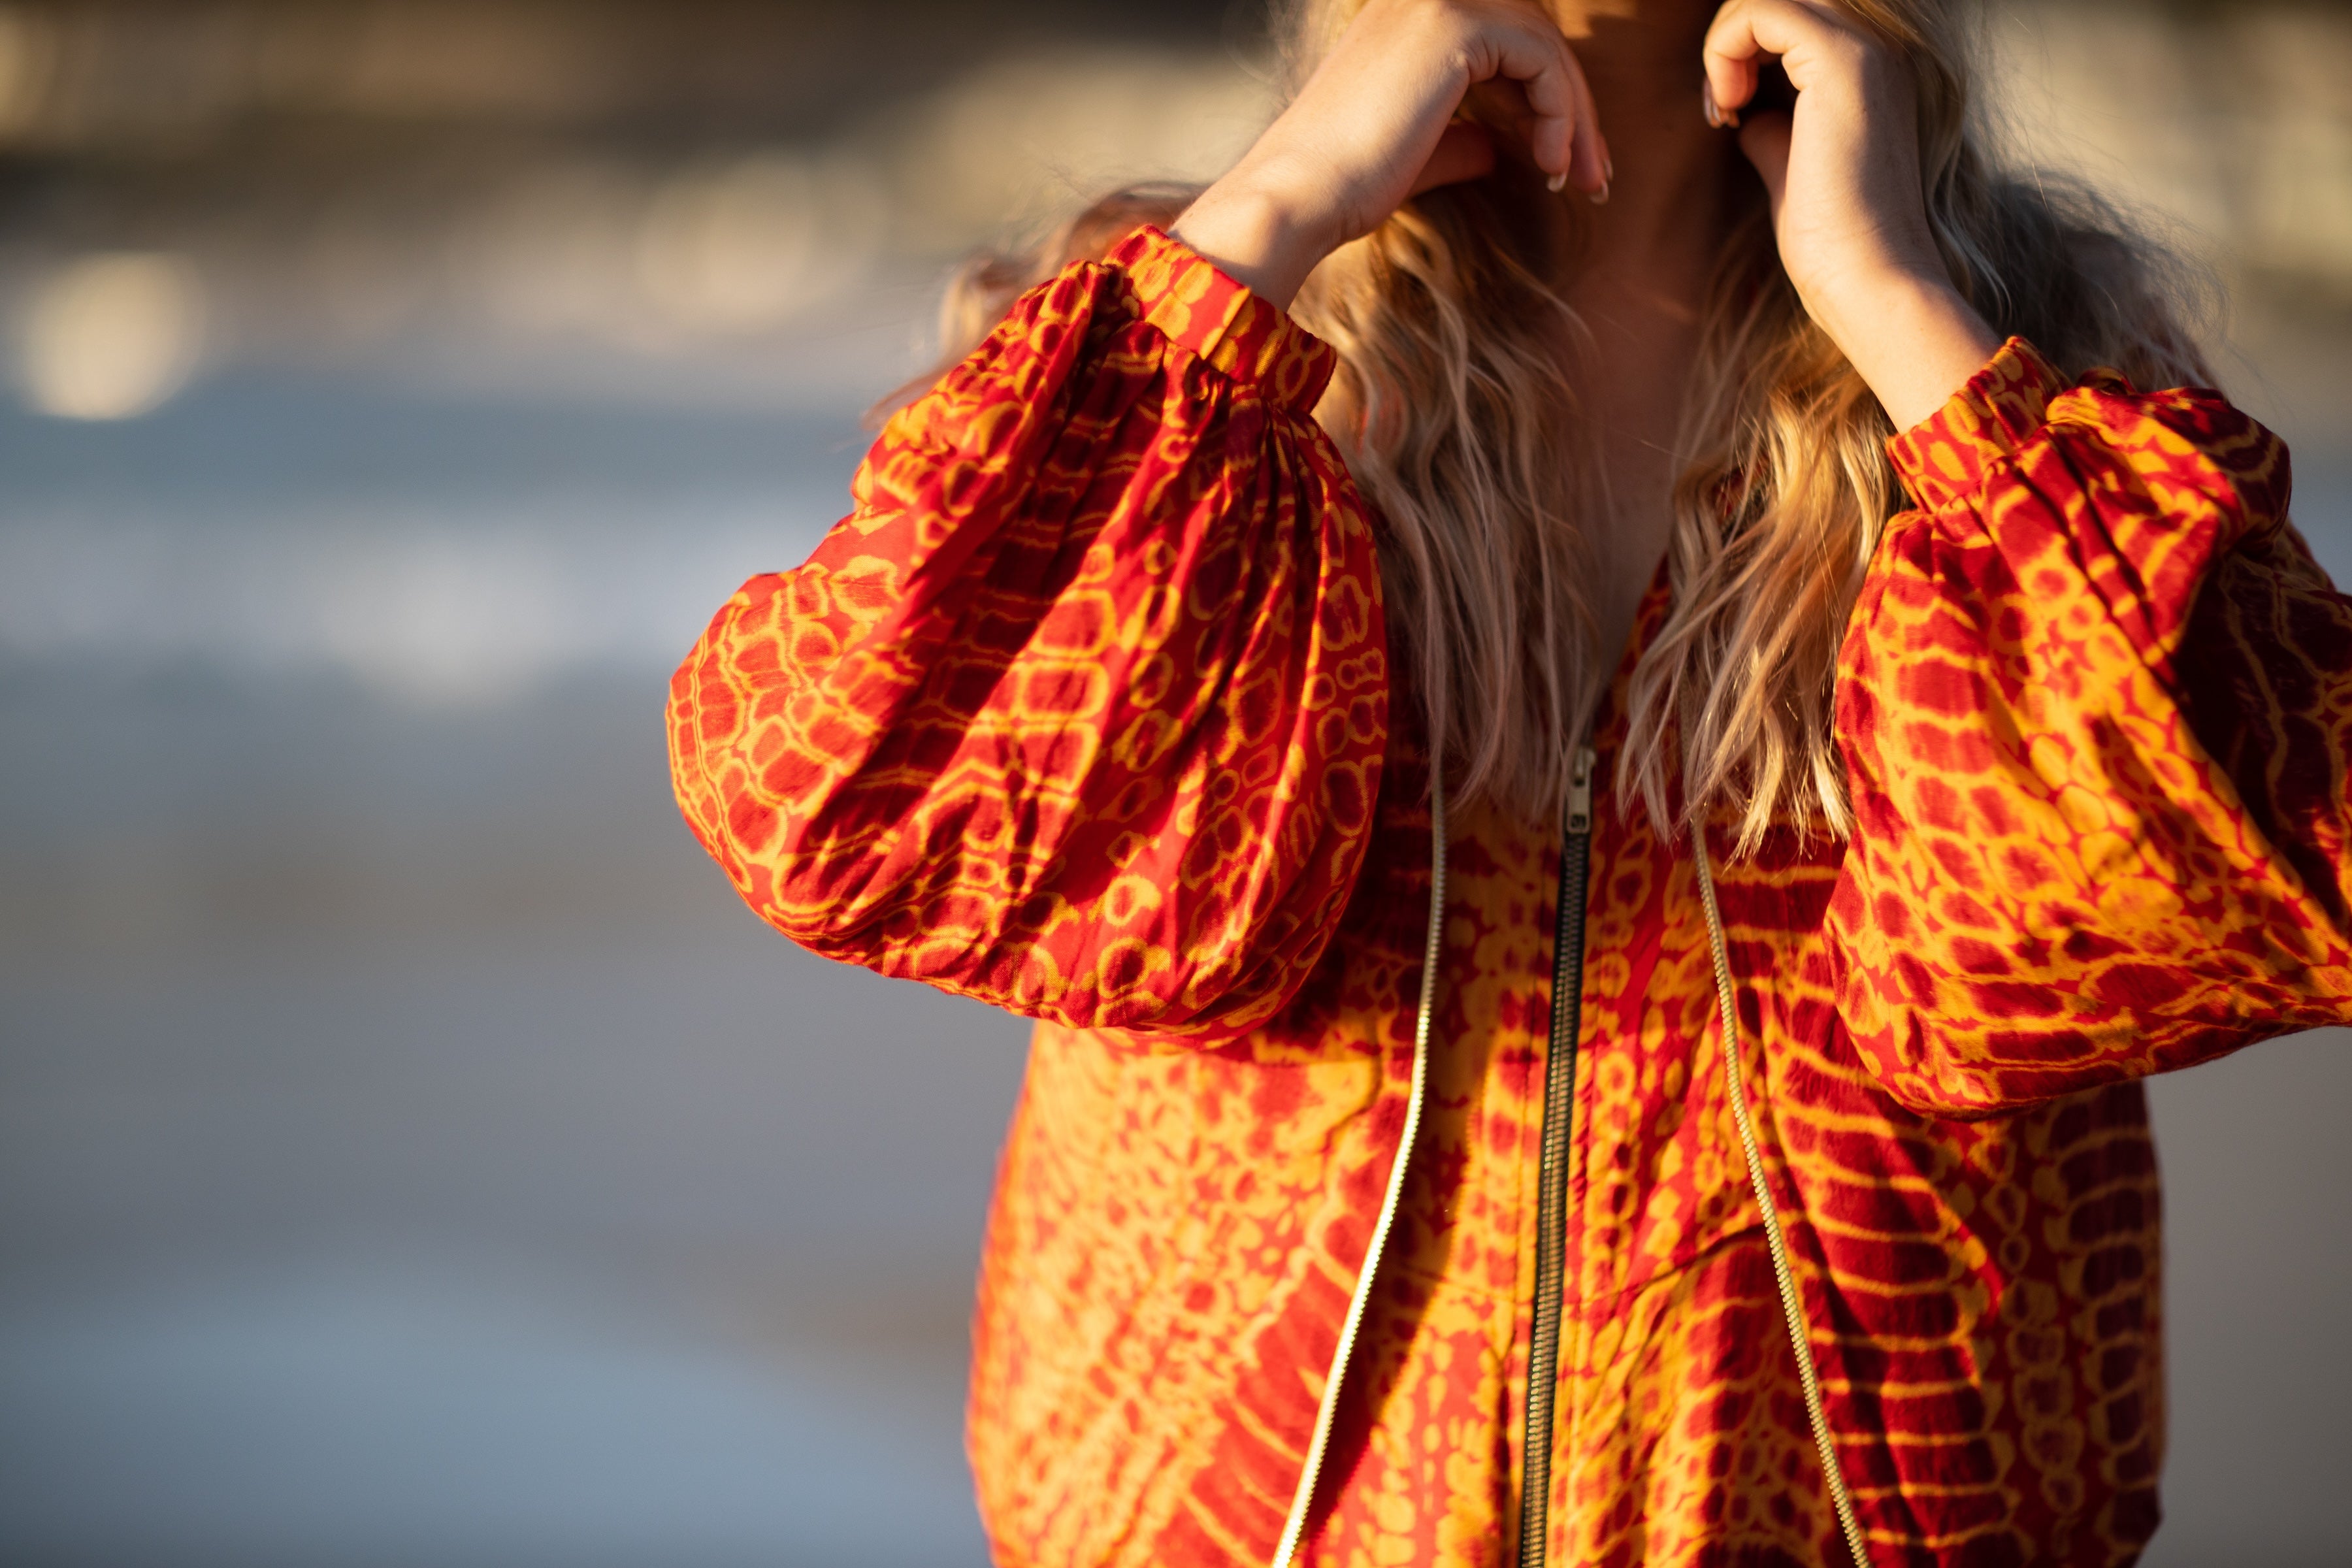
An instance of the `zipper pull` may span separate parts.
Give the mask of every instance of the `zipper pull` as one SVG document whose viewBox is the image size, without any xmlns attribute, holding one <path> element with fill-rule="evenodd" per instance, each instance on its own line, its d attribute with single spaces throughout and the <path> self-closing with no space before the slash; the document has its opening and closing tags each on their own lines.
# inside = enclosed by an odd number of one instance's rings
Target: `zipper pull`
<svg viewBox="0 0 2352 1568">
<path fill-rule="evenodd" d="M 1591 748 L 1580 746 L 1573 754 L 1570 778 L 1567 794 L 1565 832 L 1572 836 L 1589 835 L 1591 824 L 1592 774 L 1597 763 L 1597 754 Z"/>
</svg>

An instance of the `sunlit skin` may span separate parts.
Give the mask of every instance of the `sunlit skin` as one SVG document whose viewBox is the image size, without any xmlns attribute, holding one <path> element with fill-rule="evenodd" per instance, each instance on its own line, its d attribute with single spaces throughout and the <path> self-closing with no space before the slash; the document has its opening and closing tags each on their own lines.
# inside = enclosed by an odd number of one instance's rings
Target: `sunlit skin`
<svg viewBox="0 0 2352 1568">
<path fill-rule="evenodd" d="M 1602 452 L 1614 504 L 1600 532 L 1603 646 L 1619 647 L 1666 541 L 1674 437 L 1696 349 L 1700 289 L 1730 224 L 1729 180 L 1760 176 L 1769 195 L 1782 263 L 1806 308 L 1872 388 L 1898 430 L 1929 416 L 1996 352 L 2001 340 L 1951 285 L 1927 221 L 1916 142 L 1913 84 L 1899 60 L 1835 5 L 1805 0 L 1370 0 L 1276 123 L 1176 224 L 1174 234 L 1269 300 L 1286 306 L 1324 256 L 1374 228 L 1413 193 L 1488 174 L 1498 157 L 1525 157 L 1562 187 L 1560 199 L 1592 199 L 1592 247 L 1562 290 L 1593 329 Z M 1756 95 L 1760 67 L 1777 58 L 1797 92 L 1794 112 L 1741 112 Z M 1508 146 L 1455 116 L 1473 91 L 1516 128 Z"/>
</svg>

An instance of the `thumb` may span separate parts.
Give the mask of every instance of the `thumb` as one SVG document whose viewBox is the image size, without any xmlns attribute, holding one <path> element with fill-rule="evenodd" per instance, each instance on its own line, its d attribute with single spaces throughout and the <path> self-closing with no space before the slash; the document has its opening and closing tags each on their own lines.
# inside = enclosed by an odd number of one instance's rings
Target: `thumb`
<svg viewBox="0 0 2352 1568">
<path fill-rule="evenodd" d="M 1777 220 L 1784 201 L 1793 129 L 1792 118 L 1785 111 L 1769 111 L 1746 115 L 1738 132 L 1742 152 L 1758 172 L 1767 188 L 1773 215 Z"/>
</svg>

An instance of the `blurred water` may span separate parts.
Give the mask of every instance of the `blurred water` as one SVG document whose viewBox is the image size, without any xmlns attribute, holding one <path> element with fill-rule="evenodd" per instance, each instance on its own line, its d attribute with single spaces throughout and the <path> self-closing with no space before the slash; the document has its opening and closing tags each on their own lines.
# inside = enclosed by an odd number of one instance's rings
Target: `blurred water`
<svg viewBox="0 0 2352 1568">
<path fill-rule="evenodd" d="M 986 1191 L 1026 1031 L 1011 1018 L 805 956 L 743 914 L 669 802 L 659 716 L 667 668 L 738 580 L 803 556 L 835 513 L 861 439 L 850 420 L 586 405 L 467 404 L 354 383 L 217 383 L 139 424 L 87 427 L 0 417 L 0 1562 L 68 1564 L 972 1563 L 984 1560 L 959 1447 L 963 1325 Z"/>
<path fill-rule="evenodd" d="M 234 678 L 337 671 L 398 699 L 456 703 L 499 700 L 583 666 L 642 671 L 668 664 L 752 563 L 796 563 L 845 505 L 842 479 L 864 440 L 850 421 L 754 410 L 661 410 L 610 405 L 477 404 L 339 380 L 248 375 L 220 381 L 144 421 L 114 425 L 0 418 L 0 469 L 8 475 L 0 522 L 0 648 L 41 664 L 89 661 L 117 668 L 205 667 Z"/>
<path fill-rule="evenodd" d="M 257 1270 L 0 1316 L 0 1400 L 40 1417 L 0 1431 L 1 1498 L 12 1561 L 46 1563 L 583 1564 L 944 1563 L 981 1560 L 950 1426 L 953 1404 L 906 1373 L 696 1343 L 658 1321 L 619 1321 L 576 1281 L 503 1293 L 485 1289 L 478 1269 L 370 1262 L 347 1268 Z"/>
</svg>

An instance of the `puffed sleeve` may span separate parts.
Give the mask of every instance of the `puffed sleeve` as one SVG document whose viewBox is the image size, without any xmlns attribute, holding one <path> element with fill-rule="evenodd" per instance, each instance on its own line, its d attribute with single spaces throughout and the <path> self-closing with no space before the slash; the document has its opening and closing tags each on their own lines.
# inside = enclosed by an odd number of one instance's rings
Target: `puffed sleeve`
<svg viewBox="0 0 2352 1568">
<path fill-rule="evenodd" d="M 1389 729 L 1385 639 L 1372 531 L 1339 458 L 1310 416 L 1334 364 L 1330 350 L 1178 242 L 1144 228 L 1099 264 L 1078 263 L 1025 296 L 983 345 L 886 428 L 854 482 L 855 510 L 798 570 L 753 578 L 721 610 L 672 681 L 669 715 L 674 784 L 687 821 L 757 913 L 810 950 L 1066 1025 L 1215 1037 L 1248 1029 L 1282 1006 L 1322 954 L 1364 859 Z"/>
<path fill-rule="evenodd" d="M 1857 820 L 1828 917 L 1841 1015 L 1863 1058 L 1898 1099 L 1930 1113 L 1983 1114 L 2210 1058 L 2260 1038 L 2352 1018 L 2352 942 L 2347 939 L 2345 785 L 2352 730 L 2352 604 L 2334 593 L 2287 522 L 2289 458 L 2275 437 L 2210 390 L 2139 393 L 2110 374 L 2070 387 L 2029 346 L 2015 339 L 1940 412 L 1892 445 L 1915 510 L 1894 520 L 1871 567 L 1841 652 L 1836 726 Z"/>
</svg>

